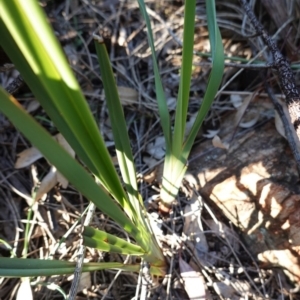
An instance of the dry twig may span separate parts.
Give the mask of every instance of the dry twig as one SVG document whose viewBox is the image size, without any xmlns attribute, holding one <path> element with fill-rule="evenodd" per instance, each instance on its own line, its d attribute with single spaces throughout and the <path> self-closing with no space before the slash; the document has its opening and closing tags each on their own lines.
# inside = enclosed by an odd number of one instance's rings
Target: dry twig
<svg viewBox="0 0 300 300">
<path fill-rule="evenodd" d="M 281 53 L 279 49 L 275 43 L 270 36 L 266 32 L 261 24 L 256 17 L 250 6 L 246 0 L 240 0 L 240 2 L 251 22 L 257 34 L 261 36 L 271 52 L 273 57 L 273 67 L 277 70 L 280 82 L 281 88 L 286 98 L 285 99 L 287 105 L 291 123 L 293 126 L 299 141 L 300 139 L 300 96 L 298 90 L 297 90 L 294 76 L 289 64 L 286 59 Z M 296 145 L 298 141 L 295 141 L 292 137 L 288 141 L 292 151 L 297 164 L 299 175 L 300 173 L 300 154 L 298 149 Z M 284 115 L 280 114 L 281 118 Z"/>
</svg>

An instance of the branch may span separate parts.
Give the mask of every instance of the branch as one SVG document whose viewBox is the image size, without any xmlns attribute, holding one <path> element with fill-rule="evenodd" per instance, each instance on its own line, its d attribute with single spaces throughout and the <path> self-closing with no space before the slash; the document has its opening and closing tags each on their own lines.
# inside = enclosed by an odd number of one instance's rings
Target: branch
<svg viewBox="0 0 300 300">
<path fill-rule="evenodd" d="M 284 129 L 286 138 L 287 139 L 297 164 L 298 173 L 300 174 L 300 145 L 296 135 L 296 133 L 290 121 L 290 119 L 287 111 L 286 106 L 283 102 L 282 105 L 279 100 L 276 97 L 268 83 L 266 83 L 265 86 L 267 92 L 283 124 Z"/>
<path fill-rule="evenodd" d="M 257 19 L 252 9 L 246 0 L 240 0 L 240 2 L 247 15 L 257 34 L 261 36 L 271 52 L 273 57 L 273 67 L 277 70 L 281 88 L 286 98 L 285 100 L 287 105 L 291 123 L 292 124 L 297 135 L 299 142 L 300 140 L 300 96 L 298 90 L 297 90 L 294 76 L 289 64 L 286 59 L 281 53 L 275 42 L 271 38 L 264 29 L 260 22 Z M 295 140 L 293 144 L 289 141 L 290 146 L 292 150 L 298 166 L 298 170 L 300 170 L 300 159 L 298 153 L 294 152 L 295 148 Z"/>
</svg>

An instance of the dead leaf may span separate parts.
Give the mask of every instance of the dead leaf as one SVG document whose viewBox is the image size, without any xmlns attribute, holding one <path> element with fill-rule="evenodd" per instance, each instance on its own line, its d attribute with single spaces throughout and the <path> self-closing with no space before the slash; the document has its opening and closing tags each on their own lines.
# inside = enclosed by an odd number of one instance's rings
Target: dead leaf
<svg viewBox="0 0 300 300">
<path fill-rule="evenodd" d="M 92 284 L 91 279 L 91 274 L 89 272 L 85 272 L 81 274 L 79 283 L 78 288 L 78 290 L 76 291 L 80 292 L 91 287 Z"/>
<path fill-rule="evenodd" d="M 250 112 L 247 116 L 246 114 L 247 121 L 244 121 L 239 123 L 239 127 L 244 128 L 249 128 L 255 125 L 257 122 L 260 116 L 258 112 L 253 111 L 252 113 Z"/>
<path fill-rule="evenodd" d="M 46 176 L 45 176 L 41 182 L 40 186 L 37 192 L 36 193 L 35 200 L 37 201 L 42 198 L 46 194 L 57 184 L 57 172 L 56 168 L 52 166 L 50 170 Z"/>
<path fill-rule="evenodd" d="M 214 138 L 220 131 L 220 129 L 208 129 L 205 133 L 201 134 L 204 135 L 202 136 L 207 138 L 209 139 Z"/>
<path fill-rule="evenodd" d="M 255 94 L 251 94 L 251 95 L 245 97 L 242 104 L 237 107 L 237 111 L 234 120 L 234 127 L 238 126 L 242 128 L 249 128 L 255 125 L 259 119 L 260 115 L 259 111 L 257 107 L 251 108 L 248 109 L 250 103 L 254 98 Z"/>
<path fill-rule="evenodd" d="M 36 148 L 35 147 L 31 147 L 31 148 L 26 149 L 18 154 L 18 158 L 15 164 L 15 168 L 17 169 L 22 168 L 29 166 L 33 163 L 39 159 L 43 157 L 43 156 L 40 151 Z M 52 137 L 56 139 L 59 144 L 73 157 L 75 157 L 75 152 L 67 142 L 63 136 L 60 133 Z"/>
<path fill-rule="evenodd" d="M 144 181 L 149 184 L 152 184 L 153 182 L 156 178 L 157 169 L 155 167 L 155 169 L 148 173 L 143 176 L 143 181 Z"/>
<path fill-rule="evenodd" d="M 59 133 L 54 136 L 57 141 L 74 159 L 75 156 L 75 152 L 71 147 L 66 140 L 62 135 L 62 134 Z"/>
<path fill-rule="evenodd" d="M 206 287 L 204 278 L 201 273 L 195 271 L 191 268 L 189 264 L 184 261 L 180 256 L 179 259 L 179 264 L 180 272 L 184 285 L 185 290 L 191 300 L 203 300 L 207 299 L 206 296 Z"/>
<path fill-rule="evenodd" d="M 16 296 L 16 300 L 25 300 L 23 299 L 29 300 L 33 300 L 33 296 L 29 278 L 22 278 L 21 281 L 21 283 L 18 289 L 17 295 Z"/>
<path fill-rule="evenodd" d="M 200 218 L 201 214 L 200 208 L 200 204 L 197 198 L 193 197 L 189 202 L 189 204 L 185 206 L 184 213 L 184 224 L 183 233 L 191 240 L 195 240 L 197 237 L 197 239 L 202 246 L 200 247 L 204 252 L 208 251 L 208 246 L 206 240 L 204 232 L 203 234 L 202 226 Z"/>
<path fill-rule="evenodd" d="M 125 106 L 128 105 L 137 104 L 138 102 L 138 92 L 134 89 L 127 87 L 118 86 L 118 91 L 121 103 Z"/>
<path fill-rule="evenodd" d="M 35 147 L 31 147 L 31 148 L 26 149 L 18 154 L 18 158 L 15 164 L 15 168 L 17 169 L 26 167 L 30 165 L 39 159 L 43 157 L 43 156 L 40 151 L 36 148 Z"/>
<path fill-rule="evenodd" d="M 236 108 L 240 107 L 243 103 L 243 100 L 241 96 L 239 95 L 234 94 L 230 95 L 230 101 L 235 108 Z"/>
<path fill-rule="evenodd" d="M 162 159 L 165 155 L 165 138 L 162 136 L 160 136 L 156 138 L 154 142 L 148 144 L 146 149 L 147 153 L 158 160 Z"/>
<path fill-rule="evenodd" d="M 36 100 L 33 100 L 29 102 L 26 108 L 26 111 L 29 113 L 33 112 L 39 108 L 40 107 L 40 103 Z"/>
<path fill-rule="evenodd" d="M 59 132 L 56 136 L 55 134 L 55 138 L 60 145 L 74 158 L 75 156 L 75 151 L 73 150 L 69 144 L 65 139 Z M 67 179 L 59 172 L 57 170 L 56 174 L 57 182 L 60 183 L 63 188 L 67 188 L 69 183 Z"/>
<path fill-rule="evenodd" d="M 253 97 L 254 96 L 250 95 L 246 97 L 245 97 L 242 103 L 242 105 L 238 106 L 238 108 L 234 118 L 234 127 L 235 127 L 239 124 L 245 113 Z"/>
<path fill-rule="evenodd" d="M 44 177 L 38 190 L 36 195 L 35 200 L 39 200 L 54 187 L 57 183 L 61 184 L 63 188 L 67 188 L 68 184 L 68 180 L 61 174 L 52 166 L 48 174 Z M 15 169 L 26 167 L 30 165 L 44 156 L 40 152 L 36 147 L 32 147 L 25 150 L 18 154 L 18 158 L 15 164 Z M 52 137 L 74 158 L 76 153 L 74 151 L 62 135 L 60 133 Z M 37 177 L 37 174 L 34 175 Z"/>
<path fill-rule="evenodd" d="M 195 253 L 201 261 L 206 259 L 209 247 L 208 246 L 205 234 L 202 229 L 201 218 L 201 209 L 199 201 L 196 196 L 190 200 L 188 205 L 185 206 L 184 213 L 185 218 L 183 232 L 188 238 L 191 242 L 192 240 L 195 244 Z"/>
<path fill-rule="evenodd" d="M 275 126 L 279 134 L 282 136 L 286 139 L 285 131 L 283 125 L 282 121 L 280 117 L 277 112 L 276 110 L 275 113 Z"/>
<path fill-rule="evenodd" d="M 294 223 L 299 221 L 299 191 L 295 189 L 298 183 L 298 175 L 296 165 L 290 151 L 286 151 L 286 143 L 283 142 L 271 121 L 257 130 L 253 130 L 242 137 L 238 137 L 233 141 L 230 149 L 235 149 L 226 155 L 217 149 L 212 149 L 210 140 L 193 149 L 192 155 L 199 155 L 190 166 L 190 172 L 196 174 L 199 181 L 200 191 L 203 196 L 216 204 L 222 212 L 239 230 L 247 249 L 254 257 L 258 256 L 260 261 L 265 261 L 264 267 L 282 267 L 290 273 L 289 278 L 293 281 L 300 282 L 300 267 L 297 258 L 300 252 L 300 236 L 293 235 L 300 227 Z M 229 138 L 232 131 L 232 114 L 225 119 L 229 127 L 219 136 Z M 290 254 L 285 256 L 270 250 L 280 250 L 284 253 L 285 249 Z M 295 219 L 290 217 L 296 212 Z M 209 155 L 200 155 L 198 154 L 209 153 Z M 206 149 L 211 149 L 210 153 Z"/>
<path fill-rule="evenodd" d="M 163 163 L 152 157 L 145 156 L 144 155 L 143 160 L 146 164 L 150 170 L 150 171 L 143 175 L 142 179 L 149 184 L 151 184 L 156 180 L 157 182 L 161 182 L 161 178 L 163 173 Z"/>
<path fill-rule="evenodd" d="M 212 140 L 212 143 L 214 147 L 223 149 L 228 150 L 229 148 L 229 144 L 226 143 L 221 141 L 220 137 L 217 135 L 216 134 Z"/>
<path fill-rule="evenodd" d="M 66 189 L 67 188 L 69 183 L 67 179 L 59 172 L 57 170 L 56 175 L 57 183 L 60 183 L 62 187 L 62 188 Z"/>
</svg>

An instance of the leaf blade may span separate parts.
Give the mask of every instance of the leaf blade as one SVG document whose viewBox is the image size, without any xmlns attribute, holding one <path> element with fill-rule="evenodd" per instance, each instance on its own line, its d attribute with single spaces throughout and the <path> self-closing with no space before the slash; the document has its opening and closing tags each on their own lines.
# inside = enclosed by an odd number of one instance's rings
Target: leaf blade
<svg viewBox="0 0 300 300">
<path fill-rule="evenodd" d="M 132 234 L 135 238 L 139 236 L 139 231 L 136 227 L 112 200 L 95 182 L 83 167 L 74 159 L 55 141 L 53 139 L 50 134 L 35 121 L 22 107 L 13 97 L 8 95 L 1 87 L 0 90 L 0 110 L 7 116 L 17 129 L 19 129 L 28 139 L 32 144 L 36 146 L 50 163 L 57 167 L 57 168 L 70 182 L 99 208 L 105 213 L 120 224 L 128 232 Z"/>
<path fill-rule="evenodd" d="M 146 255 L 142 248 L 127 241 L 123 239 L 119 238 L 104 231 L 99 230 L 91 227 L 85 227 L 82 234 L 84 239 L 84 243 L 86 246 L 96 248 L 108 252 L 112 252 L 122 254 L 128 254 L 140 256 Z"/>
<path fill-rule="evenodd" d="M 46 21 L 46 17 L 36 1 L 32 0 L 24 1 L 19 0 L 1 1 L 1 12 L 0 27 L 3 34 L 0 43 L 20 71 L 29 86 L 43 107 L 59 130 L 63 134 L 77 154 L 104 185 L 115 198 L 122 205 L 125 195 L 123 188 L 112 162 L 110 156 L 86 101 L 74 76 L 69 67 L 65 57 L 52 31 Z"/>
</svg>

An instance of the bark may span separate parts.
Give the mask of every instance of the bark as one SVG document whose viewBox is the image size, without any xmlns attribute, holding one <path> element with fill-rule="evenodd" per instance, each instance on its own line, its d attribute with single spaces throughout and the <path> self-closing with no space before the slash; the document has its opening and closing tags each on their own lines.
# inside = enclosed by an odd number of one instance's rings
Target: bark
<svg viewBox="0 0 300 300">
<path fill-rule="evenodd" d="M 277 70 L 278 76 L 280 83 L 281 88 L 286 98 L 285 100 L 287 105 L 291 123 L 292 124 L 297 135 L 298 141 L 300 141 L 300 97 L 299 92 L 296 86 L 294 75 L 291 69 L 289 64 L 286 59 L 282 54 L 276 44 L 265 30 L 261 24 L 256 17 L 250 6 L 246 0 L 239 0 L 257 34 L 261 36 L 267 46 L 272 54 L 273 58 L 273 67 Z M 293 147 L 295 141 L 289 139 L 290 146 L 293 153 L 298 166 L 299 175 L 300 173 L 300 154 L 297 148 Z"/>
<path fill-rule="evenodd" d="M 194 148 L 191 155 L 189 171 L 199 180 L 199 191 L 206 200 L 213 201 L 228 219 L 241 230 L 242 236 L 249 249 L 261 262 L 286 268 L 291 279 L 299 283 L 300 277 L 300 188 L 296 163 L 286 140 L 277 133 L 273 121 L 268 121 L 267 123 L 247 132 L 239 132 L 228 150 L 221 149 L 213 147 L 210 140 Z M 233 116 L 231 115 L 222 124 L 224 128 L 220 134 L 222 141 L 231 141 L 233 131 L 232 122 Z"/>
</svg>

